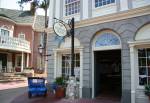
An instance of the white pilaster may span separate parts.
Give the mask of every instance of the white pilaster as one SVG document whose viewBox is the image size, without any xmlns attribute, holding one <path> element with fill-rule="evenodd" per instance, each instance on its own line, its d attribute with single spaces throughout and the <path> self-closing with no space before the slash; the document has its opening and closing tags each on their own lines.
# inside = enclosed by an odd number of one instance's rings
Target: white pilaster
<svg viewBox="0 0 150 103">
<path fill-rule="evenodd" d="M 131 71 L 131 103 L 135 103 L 135 53 L 134 46 L 132 45 L 130 45 L 130 57 Z"/>
<path fill-rule="evenodd" d="M 22 56 L 21 61 L 21 73 L 23 71 L 24 65 L 24 53 L 22 51 L 22 55 L 21 58 Z"/>
<path fill-rule="evenodd" d="M 26 67 L 29 67 L 29 53 L 27 53 L 26 65 Z"/>
<path fill-rule="evenodd" d="M 88 18 L 89 5 L 88 0 L 82 0 L 81 6 L 83 7 L 81 7 L 82 11 L 81 14 L 82 12 L 81 16 L 82 14 L 81 19 L 83 20 Z"/>
<path fill-rule="evenodd" d="M 82 98 L 82 94 L 83 82 L 83 49 L 81 49 L 80 52 L 80 84 L 79 88 L 80 94 L 80 98 Z"/>
<path fill-rule="evenodd" d="M 120 0 L 120 11 L 128 10 L 128 0 Z"/>
<path fill-rule="evenodd" d="M 57 51 L 54 51 L 54 80 L 57 76 Z"/>
<path fill-rule="evenodd" d="M 54 6 L 55 2 L 54 4 L 55 0 L 50 0 L 49 9 L 49 27 L 52 27 L 53 23 L 54 14 L 55 10 L 55 4 Z M 59 8 L 59 7 L 58 6 L 58 8 Z"/>
<path fill-rule="evenodd" d="M 55 15 L 54 17 L 58 18 L 59 20 L 60 18 L 60 13 L 61 15 L 60 10 L 60 8 L 59 10 L 60 6 L 60 0 L 56 0 L 56 4 Z"/>
</svg>

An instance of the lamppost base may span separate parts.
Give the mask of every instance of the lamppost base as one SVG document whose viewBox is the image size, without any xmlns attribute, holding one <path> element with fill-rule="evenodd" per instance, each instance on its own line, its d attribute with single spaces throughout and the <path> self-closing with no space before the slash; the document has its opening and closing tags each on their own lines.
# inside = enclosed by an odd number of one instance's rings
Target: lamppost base
<svg viewBox="0 0 150 103">
<path fill-rule="evenodd" d="M 75 77 L 73 76 L 69 77 L 69 80 L 67 81 L 68 85 L 67 83 L 66 93 L 66 97 L 69 99 L 73 100 L 79 98 L 79 84 L 77 82 Z"/>
</svg>

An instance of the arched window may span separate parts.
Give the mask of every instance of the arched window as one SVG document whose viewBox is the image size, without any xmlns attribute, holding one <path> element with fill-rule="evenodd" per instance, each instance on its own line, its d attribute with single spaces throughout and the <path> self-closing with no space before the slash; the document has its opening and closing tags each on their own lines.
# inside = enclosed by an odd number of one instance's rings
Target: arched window
<svg viewBox="0 0 150 103">
<path fill-rule="evenodd" d="M 104 34 L 99 35 L 96 40 L 95 45 L 95 47 L 110 46 L 115 45 L 120 45 L 120 41 L 117 36 L 111 33 L 102 33 Z"/>
</svg>

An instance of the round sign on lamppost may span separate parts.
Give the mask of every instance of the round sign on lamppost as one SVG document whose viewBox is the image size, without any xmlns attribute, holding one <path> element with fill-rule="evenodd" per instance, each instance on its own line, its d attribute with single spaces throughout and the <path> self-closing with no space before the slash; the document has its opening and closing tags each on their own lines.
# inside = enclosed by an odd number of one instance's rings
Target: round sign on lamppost
<svg viewBox="0 0 150 103">
<path fill-rule="evenodd" d="M 56 22 L 53 27 L 54 31 L 58 36 L 63 37 L 67 35 L 67 29 L 63 23 L 61 22 Z"/>
</svg>

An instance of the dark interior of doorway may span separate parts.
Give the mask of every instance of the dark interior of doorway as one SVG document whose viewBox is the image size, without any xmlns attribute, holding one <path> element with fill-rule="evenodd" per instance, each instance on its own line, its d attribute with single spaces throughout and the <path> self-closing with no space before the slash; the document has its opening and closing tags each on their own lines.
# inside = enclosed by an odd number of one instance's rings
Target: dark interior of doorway
<svg viewBox="0 0 150 103">
<path fill-rule="evenodd" d="M 121 80 L 121 50 L 111 50 L 107 51 L 95 51 L 94 53 L 95 69 L 95 95 L 97 98 L 112 99 L 116 99 L 120 100 L 121 96 L 121 89 L 122 85 Z"/>
</svg>

